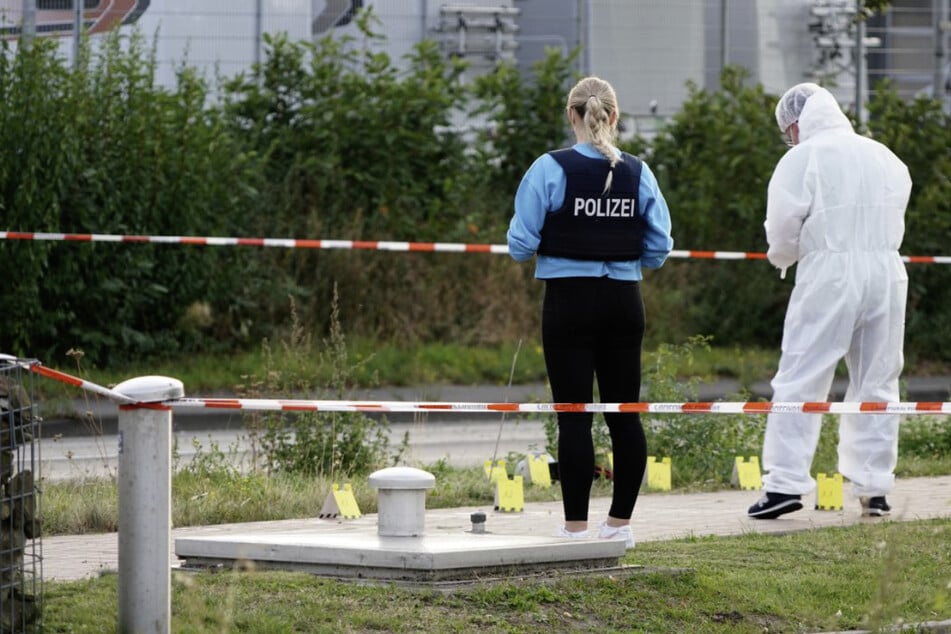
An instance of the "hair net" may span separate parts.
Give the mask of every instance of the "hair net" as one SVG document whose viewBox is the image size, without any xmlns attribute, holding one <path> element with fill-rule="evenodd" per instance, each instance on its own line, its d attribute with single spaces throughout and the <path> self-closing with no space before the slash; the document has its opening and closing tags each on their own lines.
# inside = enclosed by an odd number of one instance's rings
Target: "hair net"
<svg viewBox="0 0 951 634">
<path fill-rule="evenodd" d="M 794 123 L 798 120 L 806 102 L 809 97 L 822 89 L 818 84 L 806 82 L 798 84 L 789 89 L 780 99 L 776 107 L 775 115 L 777 123 L 781 131 L 784 132 Z"/>
</svg>

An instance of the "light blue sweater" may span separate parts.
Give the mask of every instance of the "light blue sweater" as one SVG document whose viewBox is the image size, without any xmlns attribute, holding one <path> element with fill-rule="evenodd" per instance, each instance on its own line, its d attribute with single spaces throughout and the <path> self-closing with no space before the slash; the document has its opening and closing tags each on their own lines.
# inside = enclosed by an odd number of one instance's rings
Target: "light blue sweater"
<svg viewBox="0 0 951 634">
<path fill-rule="evenodd" d="M 535 277 L 541 279 L 568 277 L 607 277 L 620 280 L 642 280 L 641 268 L 656 269 L 663 265 L 673 246 L 669 210 L 654 176 L 645 162 L 642 166 L 639 190 L 639 210 L 647 223 L 641 260 L 615 262 L 571 259 L 539 255 L 536 262 Z M 566 176 L 560 165 L 546 153 L 537 159 L 524 175 L 515 196 L 515 210 L 507 235 L 509 254 L 517 261 L 527 261 L 535 255 L 541 239 L 541 232 L 547 214 L 562 208 L 566 187 Z M 604 157 L 590 144 L 575 144 L 573 149 L 588 157 L 595 158 Z"/>
</svg>

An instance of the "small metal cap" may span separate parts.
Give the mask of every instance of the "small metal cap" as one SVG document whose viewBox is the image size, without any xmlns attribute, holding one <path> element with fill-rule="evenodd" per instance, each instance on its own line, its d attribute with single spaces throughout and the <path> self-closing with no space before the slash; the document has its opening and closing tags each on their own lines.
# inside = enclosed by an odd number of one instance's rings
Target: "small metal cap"
<svg viewBox="0 0 951 634">
<path fill-rule="evenodd" d="M 470 515 L 470 519 L 472 523 L 472 533 L 484 533 L 485 531 L 486 513 L 479 511 L 481 512 L 475 512 Z"/>
</svg>

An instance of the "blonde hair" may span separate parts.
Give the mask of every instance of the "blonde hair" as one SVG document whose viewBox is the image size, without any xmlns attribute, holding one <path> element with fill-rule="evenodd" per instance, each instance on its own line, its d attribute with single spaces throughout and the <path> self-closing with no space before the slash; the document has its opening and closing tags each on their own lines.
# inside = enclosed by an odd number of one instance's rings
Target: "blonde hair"
<svg viewBox="0 0 951 634">
<path fill-rule="evenodd" d="M 581 129 L 576 129 L 576 135 L 590 142 L 610 163 L 611 170 L 608 174 L 603 192 L 610 190 L 613 177 L 613 170 L 619 159 L 616 152 L 614 143 L 617 136 L 617 125 L 618 105 L 616 93 L 610 83 L 597 77 L 591 76 L 580 80 L 571 90 L 568 95 L 566 110 L 575 112 L 581 122 Z M 615 118 L 612 123 L 612 114 Z"/>
</svg>

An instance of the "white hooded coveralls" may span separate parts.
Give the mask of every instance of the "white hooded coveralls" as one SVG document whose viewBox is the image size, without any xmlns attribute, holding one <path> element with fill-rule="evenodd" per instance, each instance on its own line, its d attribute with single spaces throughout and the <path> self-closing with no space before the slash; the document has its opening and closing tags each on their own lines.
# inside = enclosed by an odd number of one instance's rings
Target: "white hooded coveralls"
<svg viewBox="0 0 951 634">
<path fill-rule="evenodd" d="M 903 366 L 903 344 L 907 286 L 906 270 L 898 252 L 903 239 L 905 210 L 910 196 L 911 181 L 907 167 L 884 145 L 855 133 L 830 92 L 820 88 L 807 98 L 798 119 L 799 143 L 781 158 L 769 182 L 766 223 L 769 261 L 782 270 L 797 262 L 796 279 L 785 316 L 781 360 L 772 384 L 774 402 L 827 401 L 837 363 L 844 357 L 850 379 L 845 401 L 899 401 L 899 376 Z M 841 415 L 837 468 L 851 482 L 854 496 L 882 496 L 892 491 L 897 455 L 899 419 L 898 415 Z M 763 450 L 764 489 L 769 492 L 803 495 L 812 492 L 817 484 L 809 472 L 821 429 L 821 414 L 771 414 L 768 418 Z"/>
</svg>

